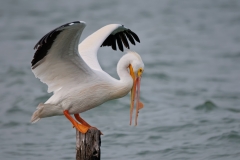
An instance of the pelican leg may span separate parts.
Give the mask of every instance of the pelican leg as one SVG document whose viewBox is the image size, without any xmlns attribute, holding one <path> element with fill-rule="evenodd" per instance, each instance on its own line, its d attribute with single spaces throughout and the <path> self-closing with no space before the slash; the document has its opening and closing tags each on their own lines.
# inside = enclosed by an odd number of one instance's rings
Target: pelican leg
<svg viewBox="0 0 240 160">
<path fill-rule="evenodd" d="M 80 114 L 74 114 L 74 116 L 76 119 L 77 120 L 82 124 L 85 126 L 89 127 L 90 128 L 94 128 L 100 131 L 101 135 L 103 135 L 103 134 L 100 130 L 95 127 L 93 127 L 90 125 L 84 120 L 80 117 Z"/>
<path fill-rule="evenodd" d="M 89 127 L 93 127 L 86 122 L 86 121 L 81 118 L 79 114 L 74 114 L 74 116 L 76 119 L 78 121 L 82 124 Z"/>
<path fill-rule="evenodd" d="M 66 117 L 67 119 L 68 117 L 68 119 L 77 130 L 82 133 L 86 133 L 90 127 L 88 126 L 86 126 L 82 124 L 80 124 L 72 118 L 68 111 L 69 110 L 66 110 L 63 112 Z"/>
</svg>

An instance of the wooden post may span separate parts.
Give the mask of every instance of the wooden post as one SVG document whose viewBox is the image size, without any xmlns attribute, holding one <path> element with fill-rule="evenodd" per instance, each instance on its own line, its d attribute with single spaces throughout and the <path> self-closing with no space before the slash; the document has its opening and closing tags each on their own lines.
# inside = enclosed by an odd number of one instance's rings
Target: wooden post
<svg viewBox="0 0 240 160">
<path fill-rule="evenodd" d="M 100 155 L 101 137 L 100 139 L 101 132 L 98 130 L 94 128 L 90 128 L 86 134 L 83 134 L 76 130 L 76 160 L 100 160 Z"/>
</svg>

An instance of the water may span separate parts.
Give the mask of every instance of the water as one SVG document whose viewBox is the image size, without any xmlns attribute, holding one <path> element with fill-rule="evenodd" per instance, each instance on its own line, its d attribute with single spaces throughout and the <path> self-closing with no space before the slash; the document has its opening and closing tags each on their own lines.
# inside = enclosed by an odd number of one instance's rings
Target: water
<svg viewBox="0 0 240 160">
<path fill-rule="evenodd" d="M 106 103 L 99 107 L 82 114 L 83 118 L 91 124 L 98 127 L 104 134 L 102 138 L 102 159 L 115 160 L 129 159 L 136 160 L 154 159 L 175 160 L 209 159 L 214 160 L 235 160 L 240 158 L 240 41 L 240 1 L 236 0 L 203 0 L 199 1 L 185 0 L 181 1 L 175 0 L 129 1 L 125 0 L 117 1 L 66 1 L 50 2 L 45 0 L 39 1 L 26 1 L 2 0 L 0 7 L 0 104 L 0 160 L 7 160 L 17 159 L 24 160 L 40 160 L 45 159 L 62 160 L 75 159 L 75 131 L 67 119 L 61 116 L 44 119 L 33 125 L 28 122 L 38 103 L 46 101 L 51 94 L 46 93 L 47 87 L 35 78 L 30 68 L 30 63 L 34 53 L 33 47 L 38 40 L 49 31 L 67 22 L 82 20 L 86 22 L 87 26 L 82 36 L 83 38 L 106 24 L 115 23 L 121 23 L 135 31 L 141 39 L 141 43 L 131 48 L 140 54 L 145 64 L 145 71 L 142 79 L 141 98 L 145 105 L 139 116 L 139 123 L 137 127 L 129 126 L 129 95 L 123 98 Z M 113 51 L 109 48 L 101 48 L 99 56 L 102 67 L 113 76 L 117 78 L 116 65 L 122 53 Z"/>
</svg>

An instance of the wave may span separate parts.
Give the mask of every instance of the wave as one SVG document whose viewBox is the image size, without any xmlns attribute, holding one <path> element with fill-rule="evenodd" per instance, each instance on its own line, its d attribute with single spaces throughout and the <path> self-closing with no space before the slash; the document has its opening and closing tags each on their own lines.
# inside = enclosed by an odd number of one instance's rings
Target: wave
<svg viewBox="0 0 240 160">
<path fill-rule="evenodd" d="M 195 107 L 193 108 L 196 110 L 198 110 L 208 112 L 218 109 L 218 106 L 211 101 L 207 100 L 209 101 L 207 101 L 202 104 Z"/>
<path fill-rule="evenodd" d="M 239 144 L 240 140 L 240 136 L 239 132 L 235 131 L 229 131 L 231 132 L 224 133 L 220 135 L 211 137 L 207 140 L 215 140 L 219 141 L 220 140 L 224 140 L 238 142 Z"/>
</svg>

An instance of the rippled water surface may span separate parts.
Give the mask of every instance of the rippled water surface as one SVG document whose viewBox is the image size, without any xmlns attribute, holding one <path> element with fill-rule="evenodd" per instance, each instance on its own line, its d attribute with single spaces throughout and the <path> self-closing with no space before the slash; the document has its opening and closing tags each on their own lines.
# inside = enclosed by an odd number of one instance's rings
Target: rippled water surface
<svg viewBox="0 0 240 160">
<path fill-rule="evenodd" d="M 102 138 L 102 159 L 115 160 L 129 159 L 136 160 L 156 159 L 173 160 L 194 160 L 198 159 L 225 160 L 233 160 L 240 159 L 240 22 L 240 0 L 203 0 L 199 1 L 187 0 L 163 0 L 141 1 L 133 0 L 109 1 L 105 0 L 97 1 L 69 1 L 59 0 L 54 2 L 45 0 L 37 1 L 21 1 L 11 0 L 5 1 L 1 0 L 0 11 L 0 137 L 0 160 L 7 160 L 19 159 L 24 160 L 41 160 L 46 159 L 57 160 L 61 159 L 68 160 L 75 158 L 75 131 L 67 119 L 62 116 L 43 119 L 34 125 L 30 124 L 30 118 L 36 107 L 40 102 L 44 102 L 52 95 L 47 93 L 47 87 L 35 78 L 30 68 L 30 63 L 34 53 L 33 47 L 40 38 L 49 31 L 65 23 L 77 20 L 85 21 L 87 25 L 81 39 L 103 26 L 112 23 L 121 23 L 135 31 L 141 39 L 141 43 L 131 48 L 140 54 L 145 64 L 145 71 L 142 79 L 141 98 L 145 105 L 139 116 L 139 123 L 137 127 L 129 126 L 129 95 L 123 98 L 105 103 L 99 107 L 82 114 L 83 118 L 91 124 L 98 127 L 104 134 Z M 103 69 L 113 76 L 117 78 L 116 65 L 123 53 L 113 51 L 107 47 L 100 49 L 99 58 Z"/>
</svg>

